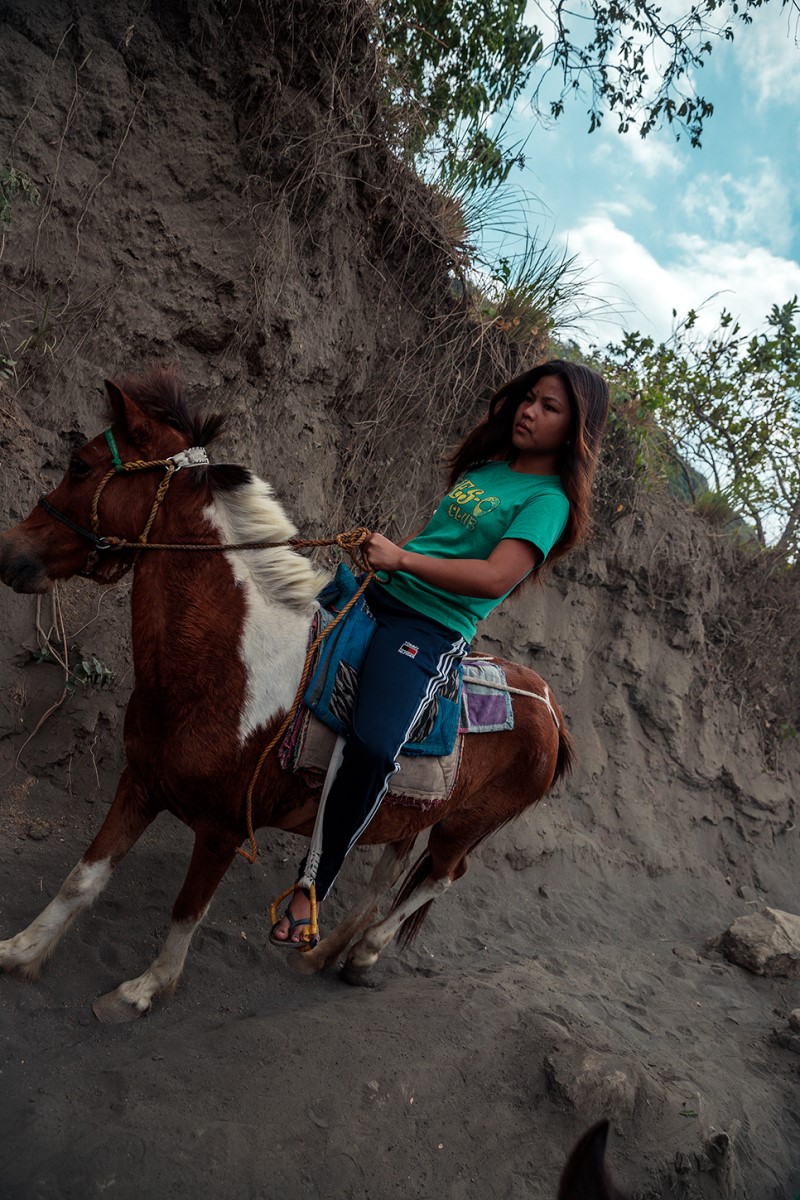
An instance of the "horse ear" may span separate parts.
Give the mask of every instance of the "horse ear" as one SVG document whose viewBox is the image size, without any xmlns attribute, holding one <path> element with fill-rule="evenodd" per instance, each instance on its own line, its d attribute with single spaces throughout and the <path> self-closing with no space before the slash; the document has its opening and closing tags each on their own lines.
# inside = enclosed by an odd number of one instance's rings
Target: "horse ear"
<svg viewBox="0 0 800 1200">
<path fill-rule="evenodd" d="M 155 426 L 134 401 L 130 399 L 120 387 L 111 381 L 105 379 L 105 385 L 111 406 L 114 419 L 122 425 L 129 440 L 140 450 L 145 450 L 152 441 L 155 431 Z"/>
<path fill-rule="evenodd" d="M 590 1128 L 581 1138 L 573 1150 L 562 1176 L 557 1200 L 613 1200 L 621 1194 L 613 1187 L 604 1163 L 604 1156 L 609 1124 L 607 1120 L 602 1120 Z"/>
</svg>

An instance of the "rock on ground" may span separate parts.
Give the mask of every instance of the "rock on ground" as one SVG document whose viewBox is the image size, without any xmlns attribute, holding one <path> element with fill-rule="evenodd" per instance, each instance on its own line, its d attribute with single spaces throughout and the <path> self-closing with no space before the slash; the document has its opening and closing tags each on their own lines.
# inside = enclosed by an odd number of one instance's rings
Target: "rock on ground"
<svg viewBox="0 0 800 1200">
<path fill-rule="evenodd" d="M 759 975 L 784 977 L 794 979 L 800 978 L 800 916 L 765 907 L 761 912 L 738 918 L 721 937 L 720 948 L 729 960 Z"/>
</svg>

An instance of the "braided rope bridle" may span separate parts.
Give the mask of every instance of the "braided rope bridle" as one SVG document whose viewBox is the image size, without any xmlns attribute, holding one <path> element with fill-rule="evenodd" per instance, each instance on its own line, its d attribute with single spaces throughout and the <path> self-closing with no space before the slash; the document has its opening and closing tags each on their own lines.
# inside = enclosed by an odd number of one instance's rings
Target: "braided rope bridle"
<svg viewBox="0 0 800 1200">
<path fill-rule="evenodd" d="M 251 851 L 238 847 L 237 852 L 251 864 L 255 862 L 258 850 L 252 819 L 253 794 L 266 758 L 280 741 L 300 706 L 316 651 L 321 643 L 357 602 L 374 576 L 364 555 L 363 545 L 371 532 L 364 526 L 323 539 L 293 539 L 239 543 L 151 543 L 148 539 L 151 529 L 174 476 L 180 469 L 211 466 L 204 447 L 192 447 L 166 459 L 122 461 L 112 432 L 110 428 L 103 433 L 111 453 L 112 465 L 99 482 L 90 503 L 90 527 L 83 526 L 56 508 L 43 495 L 37 503 L 44 511 L 91 544 L 85 567 L 78 573 L 91 579 L 101 555 L 111 551 L 132 550 L 137 552 L 130 560 L 121 562 L 116 572 L 106 576 L 106 582 L 116 582 L 135 564 L 140 552 L 148 550 L 205 552 L 250 551 L 286 547 L 296 550 L 336 545 L 348 554 L 364 577 L 356 593 L 329 624 L 314 638 L 308 650 L 295 699 L 275 734 L 261 752 L 248 786 L 245 801 L 245 820 Z M 135 541 L 100 533 L 99 503 L 104 489 L 114 475 L 160 468 L 166 473 L 158 486 L 145 526 Z"/>
<path fill-rule="evenodd" d="M 91 547 L 85 566 L 78 574 L 91 578 L 101 555 L 111 551 L 134 550 L 134 558 L 120 564 L 120 569 L 106 580 L 116 582 L 133 566 L 139 553 L 144 550 L 209 552 L 252 551 L 276 548 L 309 549 L 335 545 L 349 554 L 360 571 L 369 572 L 370 568 L 364 557 L 362 547 L 371 532 L 363 526 L 339 533 L 330 538 L 314 539 L 293 538 L 280 541 L 258 541 L 241 543 L 189 542 L 153 543 L 148 538 L 160 507 L 176 473 L 183 468 L 206 467 L 211 465 L 204 447 L 192 447 L 166 459 L 122 461 L 112 432 L 110 428 L 103 433 L 111 453 L 112 466 L 99 481 L 90 504 L 90 526 L 83 526 L 58 509 L 43 495 L 37 503 L 46 513 L 89 542 Z M 134 541 L 100 532 L 99 502 L 105 487 L 114 476 L 158 468 L 166 472 L 159 484 L 144 528 Z"/>
</svg>

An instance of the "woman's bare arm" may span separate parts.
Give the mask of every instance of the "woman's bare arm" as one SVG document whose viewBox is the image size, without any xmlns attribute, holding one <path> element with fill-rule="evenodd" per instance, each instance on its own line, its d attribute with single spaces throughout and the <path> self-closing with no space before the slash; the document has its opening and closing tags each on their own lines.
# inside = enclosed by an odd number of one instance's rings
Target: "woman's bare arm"
<svg viewBox="0 0 800 1200">
<path fill-rule="evenodd" d="M 486 560 L 474 559 L 448 559 L 430 556 L 408 551 L 379 534 L 372 533 L 365 543 L 365 553 L 371 569 L 389 572 L 404 571 L 427 583 L 457 595 L 464 595 L 484 599 L 497 599 L 503 596 L 524 578 L 537 564 L 541 557 L 540 551 L 530 542 L 512 538 L 501 540 Z"/>
</svg>

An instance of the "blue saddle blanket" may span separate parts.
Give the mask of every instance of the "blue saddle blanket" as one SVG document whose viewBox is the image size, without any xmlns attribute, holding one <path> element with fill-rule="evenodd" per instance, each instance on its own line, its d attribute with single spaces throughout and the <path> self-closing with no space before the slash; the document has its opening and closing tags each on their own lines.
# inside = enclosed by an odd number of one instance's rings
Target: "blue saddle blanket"
<svg viewBox="0 0 800 1200">
<path fill-rule="evenodd" d="M 444 756 L 452 753 L 459 731 L 487 732 L 514 728 L 510 694 L 502 689 L 505 682 L 503 671 L 494 663 L 468 659 L 456 666 L 417 720 L 402 751 L 406 755 Z M 304 703 L 323 723 L 340 735 L 347 736 L 358 686 L 359 671 L 375 629 L 375 620 L 362 596 L 322 643 L 314 670 L 304 696 Z M 345 564 L 340 564 L 334 579 L 320 594 L 322 627 L 331 623 L 360 585 Z"/>
</svg>

